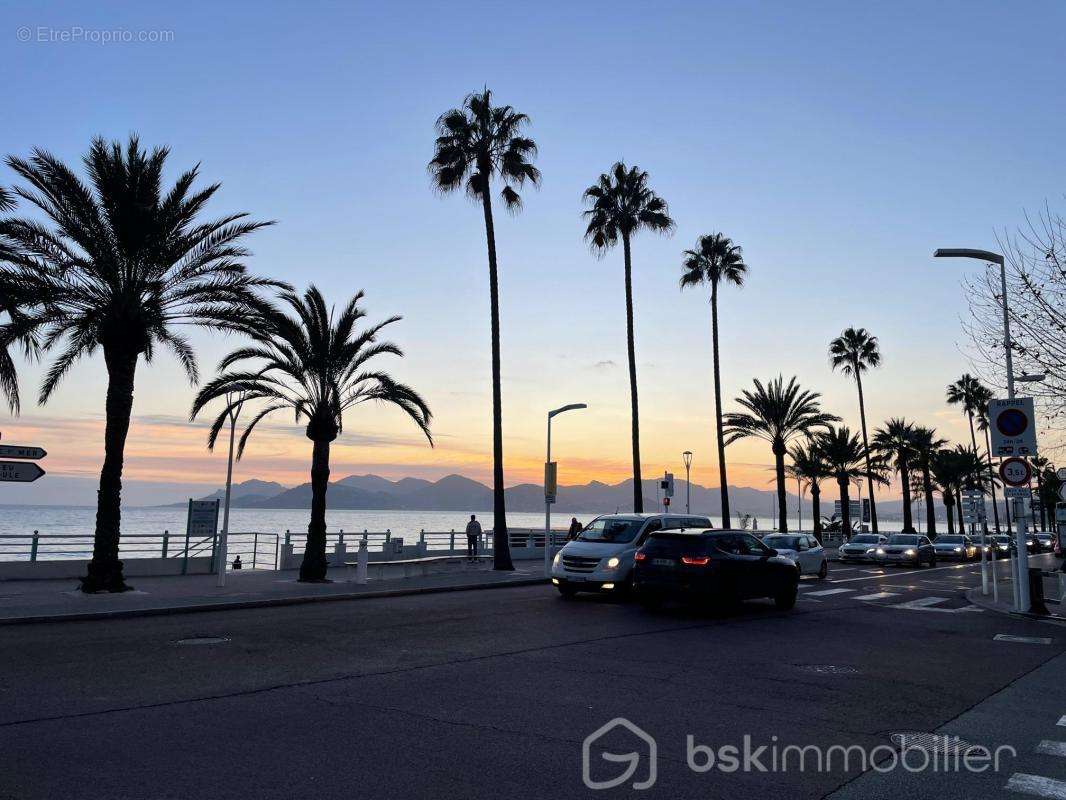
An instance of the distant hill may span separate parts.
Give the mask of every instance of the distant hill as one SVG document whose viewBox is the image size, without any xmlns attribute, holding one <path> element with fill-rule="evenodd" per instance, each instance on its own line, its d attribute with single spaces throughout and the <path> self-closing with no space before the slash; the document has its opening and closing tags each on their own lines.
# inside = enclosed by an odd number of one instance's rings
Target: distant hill
<svg viewBox="0 0 1066 800">
<path fill-rule="evenodd" d="M 331 483 L 328 490 L 328 502 L 331 509 L 367 510 L 484 511 L 492 508 L 492 490 L 480 482 L 455 474 L 433 481 L 415 478 L 405 478 L 395 481 L 369 474 L 348 476 Z M 616 484 L 593 481 L 582 485 L 560 486 L 554 511 L 560 513 L 625 511 L 632 507 L 632 482 L 627 480 Z M 301 509 L 310 507 L 311 488 L 309 483 L 289 488 L 277 483 L 252 479 L 233 486 L 234 507 Z M 777 499 L 773 491 L 730 486 L 730 500 L 735 514 L 753 514 L 761 519 L 770 519 Z M 519 512 L 538 512 L 544 509 L 543 492 L 541 485 L 526 483 L 509 487 L 506 492 L 508 510 Z M 692 484 L 691 489 L 691 512 L 720 515 L 719 489 Z M 659 509 L 658 479 L 643 481 L 645 510 Z M 884 500 L 878 503 L 879 514 L 887 519 L 897 518 L 901 511 L 901 502 Z M 686 490 L 684 480 L 675 481 L 674 509 L 684 509 Z M 834 494 L 830 486 L 823 490 L 822 514 L 832 513 Z M 791 514 L 796 506 L 796 496 L 789 494 L 788 504 Z M 222 498 L 224 492 L 220 490 L 202 499 Z M 809 499 L 804 499 L 804 515 L 811 514 Z"/>
</svg>

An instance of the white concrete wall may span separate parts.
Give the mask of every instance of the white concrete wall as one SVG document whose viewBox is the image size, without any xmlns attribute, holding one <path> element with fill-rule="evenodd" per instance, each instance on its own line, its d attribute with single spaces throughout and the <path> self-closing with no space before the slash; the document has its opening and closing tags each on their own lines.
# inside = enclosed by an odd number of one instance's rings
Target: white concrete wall
<svg viewBox="0 0 1066 800">
<path fill-rule="evenodd" d="M 79 578 L 86 575 L 88 560 L 68 560 L 49 560 L 0 562 L 0 580 Z M 178 575 L 182 573 L 183 558 L 123 558 L 124 573 L 127 577 L 140 576 Z M 188 574 L 206 574 L 210 572 L 211 558 L 207 556 L 188 558 Z"/>
</svg>

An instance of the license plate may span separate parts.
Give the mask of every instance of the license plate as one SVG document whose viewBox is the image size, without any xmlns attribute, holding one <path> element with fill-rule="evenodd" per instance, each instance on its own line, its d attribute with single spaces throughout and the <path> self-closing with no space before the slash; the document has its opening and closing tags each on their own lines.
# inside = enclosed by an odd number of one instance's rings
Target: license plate
<svg viewBox="0 0 1066 800">
<path fill-rule="evenodd" d="M 653 565 L 660 566 L 674 566 L 676 562 L 672 559 L 660 558 L 653 558 L 652 561 Z"/>
</svg>

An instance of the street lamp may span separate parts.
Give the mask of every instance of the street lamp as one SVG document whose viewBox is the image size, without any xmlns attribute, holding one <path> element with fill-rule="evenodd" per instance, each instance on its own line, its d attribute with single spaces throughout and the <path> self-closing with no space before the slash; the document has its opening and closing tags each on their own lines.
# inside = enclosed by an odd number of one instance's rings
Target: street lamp
<svg viewBox="0 0 1066 800">
<path fill-rule="evenodd" d="M 1012 342 L 1010 333 L 1005 264 L 1005 260 L 1003 256 L 994 252 L 976 249 L 958 248 L 939 248 L 934 253 L 934 257 L 957 257 L 970 258 L 992 263 L 998 264 L 1000 269 L 1004 335 L 1004 344 L 1006 357 L 1007 387 L 1009 399 L 1015 399 L 1012 354 Z"/>
<path fill-rule="evenodd" d="M 584 409 L 588 408 L 586 403 L 575 403 L 566 405 L 548 412 L 547 417 L 547 440 L 544 484 L 546 513 L 545 518 L 544 559 L 545 576 L 550 578 L 551 570 L 551 505 L 555 500 L 554 494 L 555 486 L 555 466 L 551 460 L 551 424 L 554 417 L 567 411 Z M 549 493 L 549 484 L 551 484 L 551 493 Z"/>
<path fill-rule="evenodd" d="M 686 471 L 686 514 L 691 514 L 690 505 L 690 489 L 691 485 L 690 478 L 690 472 L 693 456 L 693 452 L 685 450 L 682 455 Z"/>
<path fill-rule="evenodd" d="M 958 248 L 944 248 L 934 251 L 934 257 L 956 257 L 971 258 L 1000 265 L 1004 338 L 1006 365 L 1008 399 L 1015 399 L 1015 381 L 1012 358 L 1012 342 L 1010 333 L 1005 260 L 1003 255 L 985 250 Z M 1015 560 L 1015 610 L 1023 612 L 1029 611 L 1029 591 L 1028 556 L 1025 531 L 1026 527 L 1024 516 L 1016 514 L 1016 538 L 1017 556 Z M 1026 383 L 1041 379 L 1036 376 L 1022 376 Z"/>
</svg>

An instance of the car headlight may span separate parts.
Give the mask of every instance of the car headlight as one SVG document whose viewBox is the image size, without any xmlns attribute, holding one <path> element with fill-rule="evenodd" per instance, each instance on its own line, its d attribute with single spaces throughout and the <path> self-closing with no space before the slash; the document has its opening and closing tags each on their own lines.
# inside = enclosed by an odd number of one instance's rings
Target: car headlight
<svg viewBox="0 0 1066 800">
<path fill-rule="evenodd" d="M 884 550 L 881 548 L 876 548 L 876 552 L 875 550 L 876 555 L 884 555 Z"/>
<path fill-rule="evenodd" d="M 611 557 L 606 560 L 605 564 L 605 568 L 609 570 L 614 569 L 618 567 L 620 563 L 620 559 L 617 557 Z"/>
<path fill-rule="evenodd" d="M 962 547 L 955 547 L 954 550 L 957 553 L 961 553 L 962 551 Z"/>
<path fill-rule="evenodd" d="M 553 560 L 553 566 L 558 567 L 561 561 L 562 554 L 561 552 L 556 554 Z"/>
<path fill-rule="evenodd" d="M 911 556 L 917 555 L 916 554 L 916 550 L 914 549 L 908 549 L 904 551 L 904 555 Z"/>
<path fill-rule="evenodd" d="M 870 548 L 866 550 L 866 554 L 882 552 L 884 552 L 879 549 L 875 548 Z"/>
</svg>

